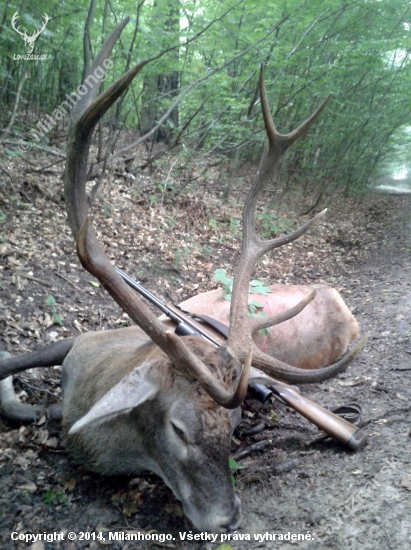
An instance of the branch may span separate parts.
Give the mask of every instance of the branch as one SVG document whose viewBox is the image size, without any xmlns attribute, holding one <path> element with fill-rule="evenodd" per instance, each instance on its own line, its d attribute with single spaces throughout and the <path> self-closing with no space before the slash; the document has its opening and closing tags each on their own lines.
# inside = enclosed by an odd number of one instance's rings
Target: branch
<svg viewBox="0 0 411 550">
<path fill-rule="evenodd" d="M 15 101 L 13 107 L 12 115 L 10 120 L 7 126 L 4 130 L 2 137 L 0 139 L 0 144 L 3 143 L 3 142 L 10 130 L 14 123 L 15 118 L 18 108 L 20 100 L 21 94 L 22 89 L 24 84 L 27 80 L 31 78 L 28 74 L 24 74 L 19 83 L 17 90 Z"/>
</svg>

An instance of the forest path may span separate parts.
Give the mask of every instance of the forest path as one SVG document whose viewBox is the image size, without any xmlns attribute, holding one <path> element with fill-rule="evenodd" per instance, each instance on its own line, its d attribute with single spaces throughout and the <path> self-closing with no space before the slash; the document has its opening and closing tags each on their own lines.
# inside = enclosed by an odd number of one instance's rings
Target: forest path
<svg viewBox="0 0 411 550">
<path fill-rule="evenodd" d="M 333 404 L 357 402 L 362 405 L 369 440 L 368 445 L 355 454 L 339 447 L 335 443 L 311 445 L 312 455 L 295 449 L 287 455 L 300 458 L 300 465 L 288 474 L 262 481 L 259 491 L 246 491 L 243 495 L 246 521 L 243 530 L 252 532 L 303 533 L 309 531 L 320 542 L 308 541 L 293 544 L 279 543 L 279 548 L 376 549 L 382 548 L 404 550 L 411 547 L 411 453 L 410 449 L 411 375 L 411 201 L 399 203 L 397 215 L 386 221 L 385 229 L 366 262 L 352 273 L 348 285 L 362 332 L 370 331 L 369 340 L 359 358 L 344 374 L 328 382 L 304 388 L 304 395 L 318 403 Z M 267 543 L 262 548 L 273 548 L 273 543 Z M 309 424 L 306 429 L 316 433 Z"/>
<path fill-rule="evenodd" d="M 243 408 L 243 419 L 233 441 L 232 453 L 261 439 L 272 441 L 267 448 L 240 461 L 245 468 L 237 473 L 237 487 L 243 504 L 244 520 L 239 533 L 250 536 L 250 541 L 230 540 L 233 548 L 243 550 L 254 548 L 312 549 L 383 548 L 398 550 L 411 548 L 411 463 L 410 442 L 411 364 L 411 201 L 404 197 L 372 197 L 331 209 L 325 224 L 259 267 L 263 277 L 290 284 L 323 282 L 338 288 L 360 322 L 362 333 L 371 332 L 364 350 L 347 372 L 328 382 L 300 388 L 304 395 L 321 404 L 361 403 L 370 443 L 355 455 L 332 441 L 309 443 L 320 434 L 312 424 L 275 402 L 264 405 L 248 399 Z M 180 542 L 179 535 L 186 527 L 180 504 L 158 478 L 147 473 L 137 478 L 105 478 L 76 467 L 64 450 L 59 423 L 14 428 L 0 419 L 0 534 L 1 547 L 19 550 L 28 545 L 9 540 L 12 531 L 33 533 L 140 530 L 174 534 L 174 548 L 215 549 L 217 544 Z M 40 177 L 35 184 L 15 183 L 25 193 L 12 200 L 4 193 L 1 207 L 7 215 L 2 227 L 0 296 L 5 306 L 0 315 L 2 331 L 1 349 L 16 353 L 46 344 L 53 338 L 78 335 L 79 331 L 113 327 L 126 322 L 119 309 L 79 266 L 60 200 L 58 178 L 46 190 Z M 128 183 L 109 187 L 106 196 L 114 210 L 111 219 L 95 208 L 95 220 L 101 224 L 105 245 L 118 250 L 129 274 L 136 276 L 154 292 L 177 300 L 214 287 L 213 270 L 225 264 L 232 264 L 240 243 L 232 220 L 240 217 L 241 195 L 232 206 L 223 204 L 209 191 L 186 196 L 171 204 L 153 204 L 146 195 L 130 204 Z M 59 396 L 59 371 L 39 369 L 17 376 L 17 387 L 30 402 L 39 402 L 47 391 Z M 253 535 L 309 533 L 317 539 L 297 542 L 256 540 Z M 38 546 L 40 550 L 75 550 L 79 542 L 66 541 Z M 245 436 L 246 429 L 263 421 L 268 428 L 257 437 Z M 130 543 L 126 548 L 155 548 L 151 542 Z M 83 540 L 81 548 L 100 549 L 100 542 Z M 287 210 L 289 221 L 300 208 L 299 204 Z M 46 300 L 47 294 L 56 297 L 55 311 Z M 124 549 L 125 542 L 113 541 L 109 548 Z M 54 313 L 61 317 L 63 326 L 57 324 Z M 165 241 L 166 248 L 155 247 Z"/>
</svg>

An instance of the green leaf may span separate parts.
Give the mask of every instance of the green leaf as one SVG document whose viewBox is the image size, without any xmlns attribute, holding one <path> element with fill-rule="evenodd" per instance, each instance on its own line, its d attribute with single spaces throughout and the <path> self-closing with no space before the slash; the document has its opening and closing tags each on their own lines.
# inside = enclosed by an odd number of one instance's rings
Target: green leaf
<svg viewBox="0 0 411 550">
<path fill-rule="evenodd" d="M 52 310 L 52 314 L 55 321 L 55 322 L 61 326 L 63 325 L 62 321 L 60 317 L 54 307 Z"/>
<path fill-rule="evenodd" d="M 231 457 L 229 457 L 229 465 L 230 469 L 236 470 L 243 469 L 245 467 L 239 464 Z"/>
<path fill-rule="evenodd" d="M 113 208 L 110 204 L 104 203 L 103 206 L 103 210 L 107 218 L 112 218 Z"/>
<path fill-rule="evenodd" d="M 258 302 L 254 301 L 255 300 L 250 300 L 248 303 L 249 306 L 252 306 L 256 308 L 262 309 L 264 306 Z"/>
<path fill-rule="evenodd" d="M 13 151 L 9 149 L 6 149 L 5 152 L 6 155 L 10 157 L 14 157 L 19 156 L 20 153 L 16 151 Z"/>
<path fill-rule="evenodd" d="M 52 295 L 48 295 L 46 299 L 46 302 L 48 306 L 55 306 L 56 302 L 53 296 Z"/>
<path fill-rule="evenodd" d="M 95 287 L 99 287 L 100 286 L 99 282 L 93 281 L 89 281 L 90 284 Z"/>
<path fill-rule="evenodd" d="M 231 286 L 232 288 L 233 279 L 228 276 L 226 270 L 224 269 L 216 269 L 214 273 L 214 278 L 226 286 Z"/>
<path fill-rule="evenodd" d="M 252 293 L 256 293 L 262 295 L 267 295 L 267 294 L 272 292 L 272 290 L 268 287 L 264 285 L 264 283 L 258 280 L 252 280 L 250 283 L 251 287 L 250 292 Z"/>
</svg>

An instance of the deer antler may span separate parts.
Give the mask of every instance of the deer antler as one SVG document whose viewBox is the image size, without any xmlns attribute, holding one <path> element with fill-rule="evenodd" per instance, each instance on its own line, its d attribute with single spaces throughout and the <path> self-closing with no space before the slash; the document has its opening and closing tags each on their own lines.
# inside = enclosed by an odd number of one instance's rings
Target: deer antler
<svg viewBox="0 0 411 550">
<path fill-rule="evenodd" d="M 210 371 L 179 337 L 167 330 L 151 311 L 129 287 L 117 273 L 96 238 L 87 215 L 87 207 L 85 190 L 87 162 L 92 135 L 96 123 L 127 88 L 135 77 L 149 60 L 145 60 L 131 69 L 94 100 L 98 91 L 98 86 L 89 89 L 76 105 L 72 113 L 68 139 L 67 160 L 64 179 L 65 183 L 65 197 L 69 223 L 77 243 L 77 251 L 82 265 L 100 280 L 102 284 L 115 300 L 129 315 L 168 356 L 174 364 L 186 369 L 199 381 L 207 393 L 219 404 L 226 408 L 237 408 L 244 398 L 247 388 L 251 361 L 250 354 L 246 360 L 237 386 L 233 391 L 229 391 L 212 375 Z M 108 57 L 119 35 L 130 19 L 126 18 L 114 30 L 104 43 L 90 70 L 90 75 Z"/>
<path fill-rule="evenodd" d="M 285 321 L 300 312 L 315 296 L 315 291 L 293 308 L 277 316 L 260 318 L 250 320 L 247 307 L 249 283 L 257 262 L 266 252 L 296 240 L 323 217 L 326 211 L 322 211 L 292 234 L 269 240 L 263 240 L 258 237 L 255 227 L 255 213 L 258 199 L 265 186 L 274 179 L 281 159 L 286 150 L 297 140 L 304 135 L 325 108 L 331 96 L 329 95 L 310 117 L 291 133 L 284 135 L 280 134 L 275 127 L 269 107 L 264 79 L 263 67 L 261 67 L 259 83 L 263 117 L 269 144 L 269 149 L 246 199 L 243 214 L 243 237 L 241 254 L 235 271 L 230 314 L 230 328 L 227 346 L 240 361 L 250 347 L 254 345 L 253 358 L 253 365 L 260 368 L 268 374 L 292 382 L 309 382 L 325 380 L 344 370 L 348 364 L 359 352 L 365 343 L 366 337 L 363 338 L 350 354 L 337 363 L 321 370 L 310 372 L 286 364 L 262 352 L 253 344 L 252 335 L 257 331 Z"/>
</svg>

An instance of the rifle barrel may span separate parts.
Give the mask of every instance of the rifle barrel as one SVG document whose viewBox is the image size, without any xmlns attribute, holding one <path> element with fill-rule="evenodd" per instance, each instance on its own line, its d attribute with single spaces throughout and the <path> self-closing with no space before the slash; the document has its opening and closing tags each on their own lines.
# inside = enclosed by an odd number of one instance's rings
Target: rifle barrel
<svg viewBox="0 0 411 550">
<path fill-rule="evenodd" d="M 203 337 L 216 347 L 221 346 L 201 325 L 182 312 L 174 305 L 168 305 L 163 302 L 148 290 L 133 279 L 118 267 L 115 267 L 116 270 L 126 283 L 135 290 L 156 306 L 174 322 L 178 325 L 180 330 L 176 332 L 180 335 L 184 335 L 195 334 Z M 189 330 L 184 333 L 185 328 L 188 324 L 191 330 Z"/>
</svg>

